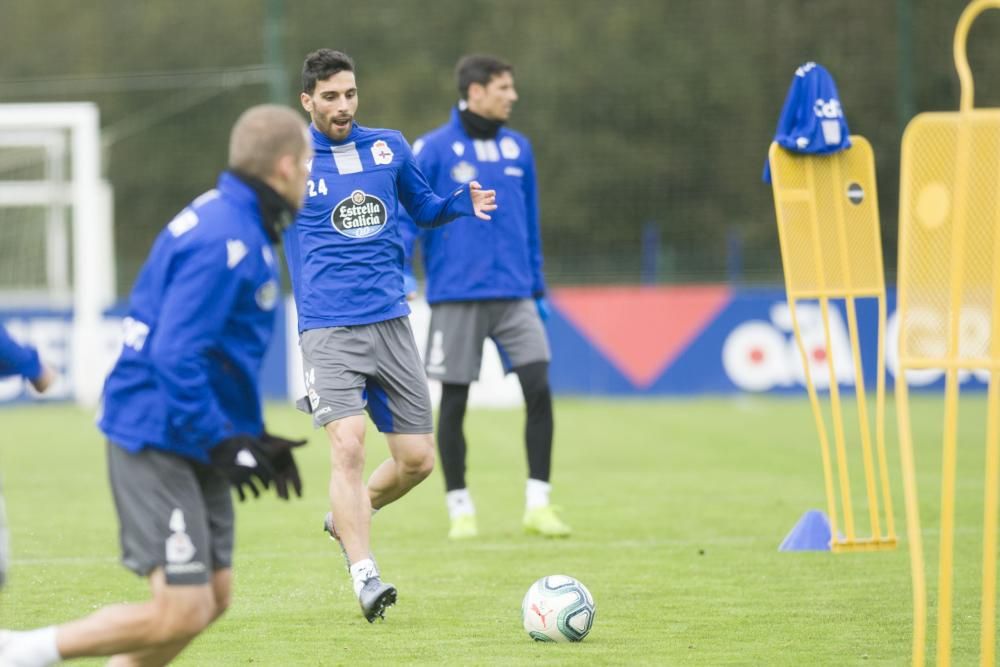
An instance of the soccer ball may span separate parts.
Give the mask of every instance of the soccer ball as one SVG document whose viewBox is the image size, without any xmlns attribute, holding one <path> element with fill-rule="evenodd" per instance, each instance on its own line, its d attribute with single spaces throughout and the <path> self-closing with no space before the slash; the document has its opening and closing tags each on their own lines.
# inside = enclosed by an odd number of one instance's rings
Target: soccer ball
<svg viewBox="0 0 1000 667">
<path fill-rule="evenodd" d="M 580 582 L 572 577 L 564 575 L 551 575 L 542 578 L 533 583 L 525 595 L 522 604 L 522 618 L 524 628 L 534 640 L 548 642 L 581 642 L 591 630 L 596 609 L 594 600 L 588 589 Z"/>
</svg>

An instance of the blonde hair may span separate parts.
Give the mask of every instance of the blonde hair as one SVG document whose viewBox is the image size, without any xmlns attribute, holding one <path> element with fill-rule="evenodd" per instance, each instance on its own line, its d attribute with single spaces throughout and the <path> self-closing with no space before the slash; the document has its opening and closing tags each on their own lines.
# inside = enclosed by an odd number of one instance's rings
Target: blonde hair
<svg viewBox="0 0 1000 667">
<path fill-rule="evenodd" d="M 230 168 L 262 180 L 271 175 L 278 160 L 287 155 L 298 157 L 305 152 L 307 140 L 307 127 L 302 117 L 290 108 L 280 105 L 265 104 L 252 107 L 243 112 L 234 125 L 230 135 L 228 164 Z"/>
</svg>

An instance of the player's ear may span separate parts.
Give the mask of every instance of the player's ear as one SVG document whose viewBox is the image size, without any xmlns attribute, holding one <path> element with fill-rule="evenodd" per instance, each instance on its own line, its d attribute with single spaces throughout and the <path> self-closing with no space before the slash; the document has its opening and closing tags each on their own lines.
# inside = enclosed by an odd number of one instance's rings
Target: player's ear
<svg viewBox="0 0 1000 667">
<path fill-rule="evenodd" d="M 310 95 L 303 91 L 300 95 L 300 101 L 305 111 L 312 114 L 312 99 Z"/>
</svg>

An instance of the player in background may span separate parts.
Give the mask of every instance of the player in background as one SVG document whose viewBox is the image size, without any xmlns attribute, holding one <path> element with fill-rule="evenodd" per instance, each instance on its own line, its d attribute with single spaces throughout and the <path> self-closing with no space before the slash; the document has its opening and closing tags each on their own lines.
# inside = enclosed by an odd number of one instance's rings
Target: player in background
<svg viewBox="0 0 1000 667">
<path fill-rule="evenodd" d="M 28 381 L 38 393 L 44 393 L 55 380 L 55 373 L 40 361 L 39 354 L 35 348 L 27 344 L 23 345 L 12 339 L 4 326 L 0 325 L 0 377 L 19 376 Z M 5 585 L 9 547 L 2 487 L 0 487 L 0 589 Z"/>
<path fill-rule="evenodd" d="M 107 606 L 82 619 L 26 632 L 0 631 L 0 666 L 38 667 L 81 656 L 114 656 L 114 665 L 162 665 L 169 662 L 229 606 L 234 527 L 231 484 L 241 496 L 274 482 L 279 496 L 302 492 L 291 448 L 299 443 L 268 435 L 264 429 L 258 386 L 259 370 L 274 328 L 274 311 L 279 295 L 279 276 L 272 248 L 302 202 L 311 150 L 304 122 L 295 110 L 267 104 L 249 109 L 234 123 L 229 144 L 229 169 L 220 175 L 216 188 L 195 199 L 159 234 L 132 290 L 121 354 L 106 382 L 99 426 L 106 436 L 109 476 L 119 520 L 123 565 L 149 580 L 152 598 L 144 603 Z"/>
<path fill-rule="evenodd" d="M 330 510 L 323 525 L 343 549 L 363 615 L 371 622 L 396 601 L 396 588 L 382 581 L 369 547 L 372 513 L 401 497 L 430 474 L 434 461 L 432 410 L 426 378 L 410 327 L 403 278 L 404 257 L 398 211 L 401 204 L 420 226 L 439 226 L 463 215 L 488 220 L 488 212 L 495 209 L 495 193 L 472 182 L 454 187 L 442 198 L 434 194 L 417 167 L 408 144 L 397 130 L 365 128 L 355 121 L 359 98 L 352 59 L 342 52 L 322 48 L 308 55 L 303 63 L 301 103 L 310 116 L 314 153 L 305 202 L 294 226 L 286 233 L 285 248 L 295 296 L 307 395 L 299 404 L 329 436 L 331 469 L 329 490 Z M 386 438 L 391 455 L 364 481 L 366 411 Z"/>
<path fill-rule="evenodd" d="M 474 538 L 478 533 L 474 504 L 466 484 L 466 441 L 463 428 L 470 383 L 478 378 L 484 340 L 489 336 L 497 346 L 506 371 L 517 373 L 524 396 L 527 414 L 525 432 L 528 472 L 523 523 L 526 532 L 553 537 L 568 536 L 571 531 L 549 503 L 553 429 L 553 410 L 548 378 L 550 354 L 543 322 L 550 310 L 545 295 L 535 164 L 529 139 L 505 126 L 517 97 L 511 65 L 490 56 L 470 55 L 458 61 L 456 72 L 460 101 L 452 110 L 449 122 L 418 139 L 414 146 L 418 164 L 436 192 L 445 193 L 477 178 L 493 183 L 502 206 L 488 225 L 471 218 L 445 230 L 431 229 L 420 232 L 427 283 L 427 297 L 432 313 L 425 360 L 428 377 L 443 382 L 438 424 L 438 447 L 446 485 L 446 500 L 451 522 L 449 538 Z"/>
</svg>

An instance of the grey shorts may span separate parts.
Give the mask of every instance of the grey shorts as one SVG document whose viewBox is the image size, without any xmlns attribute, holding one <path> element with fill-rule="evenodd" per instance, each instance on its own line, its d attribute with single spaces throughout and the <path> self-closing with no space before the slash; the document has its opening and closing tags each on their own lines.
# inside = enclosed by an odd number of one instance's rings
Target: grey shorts
<svg viewBox="0 0 1000 667">
<path fill-rule="evenodd" d="M 426 379 L 407 316 L 365 325 L 314 329 L 303 332 L 300 339 L 307 396 L 295 403 L 300 410 L 312 414 L 314 425 L 318 428 L 338 419 L 368 413 L 380 432 L 387 433 L 416 434 L 431 433 L 433 429 L 431 400 Z"/>
<path fill-rule="evenodd" d="M 214 571 L 231 567 L 234 538 L 234 513 L 229 483 L 224 476 L 212 468 L 168 453 L 149 448 L 133 453 L 108 442 L 109 477 L 120 525 L 120 538 L 123 565 L 143 577 L 158 567 L 163 567 L 168 585 L 199 585 L 208 583 Z"/>
<path fill-rule="evenodd" d="M 425 359 L 428 377 L 447 383 L 469 384 L 479 378 L 484 340 L 488 337 L 495 343 L 506 372 L 530 363 L 550 360 L 550 351 L 544 327 L 532 300 L 527 299 L 471 302 L 444 302 L 431 305 L 431 320 Z"/>
</svg>

